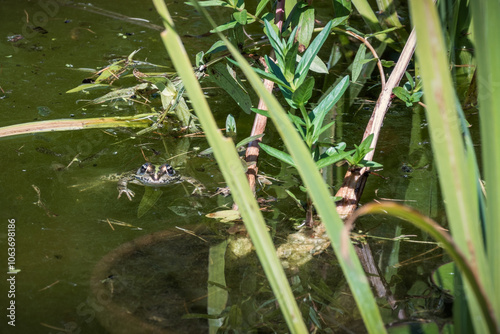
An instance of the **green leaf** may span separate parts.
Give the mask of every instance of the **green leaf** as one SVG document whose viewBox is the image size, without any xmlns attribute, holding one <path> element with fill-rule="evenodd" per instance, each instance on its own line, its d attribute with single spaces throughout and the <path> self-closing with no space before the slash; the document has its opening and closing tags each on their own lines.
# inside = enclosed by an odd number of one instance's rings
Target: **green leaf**
<svg viewBox="0 0 500 334">
<path fill-rule="evenodd" d="M 352 5 L 351 0 L 333 0 L 333 5 L 335 17 L 339 17 L 344 16 L 348 17 L 350 14 L 352 10 Z"/>
<path fill-rule="evenodd" d="M 306 203 L 297 198 L 289 189 L 285 189 L 285 192 L 294 200 L 298 207 L 299 208 L 303 211 L 305 211 L 304 206 L 305 208 Z"/>
<path fill-rule="evenodd" d="M 366 154 L 372 150 L 370 147 L 374 137 L 374 134 L 370 134 L 369 136 L 365 138 L 359 146 L 359 149 L 365 154 Z"/>
<path fill-rule="evenodd" d="M 412 94 L 411 99 L 412 102 L 419 102 L 422 96 L 423 96 L 423 92 L 416 92 Z"/>
<path fill-rule="evenodd" d="M 228 114 L 226 118 L 226 134 L 227 136 L 231 136 L 236 135 L 237 131 L 236 124 L 234 117 L 232 114 Z"/>
<path fill-rule="evenodd" d="M 320 169 L 345 159 L 351 153 L 347 152 L 341 151 L 321 159 L 316 162 L 316 165 L 318 169 Z"/>
<path fill-rule="evenodd" d="M 101 84 L 92 83 L 88 84 L 83 84 L 76 87 L 65 92 L 68 93 L 73 93 L 81 91 L 86 89 L 90 89 L 106 87 L 112 87 L 108 84 Z"/>
<path fill-rule="evenodd" d="M 332 21 L 330 21 L 314 40 L 306 51 L 303 55 L 297 67 L 294 80 L 294 86 L 300 86 L 304 80 L 315 57 L 319 51 L 329 35 L 332 25 Z"/>
<path fill-rule="evenodd" d="M 266 20 L 264 20 L 265 29 L 265 33 L 268 37 L 271 45 L 276 53 L 280 55 L 283 59 L 283 52 L 284 46 L 277 33 L 278 29 L 276 25 L 273 24 Z"/>
<path fill-rule="evenodd" d="M 306 105 L 309 100 L 312 96 L 312 94 L 315 82 L 314 77 L 310 76 L 304 81 L 302 85 L 301 85 L 293 92 L 292 97 L 293 102 L 300 106 L 302 106 Z"/>
<path fill-rule="evenodd" d="M 293 82 L 296 64 L 297 63 L 298 43 L 293 43 L 290 47 L 285 56 L 284 63 L 279 65 L 284 69 L 284 76 L 289 83 Z"/>
<path fill-rule="evenodd" d="M 400 99 L 404 102 L 406 102 L 410 101 L 410 95 L 407 90 L 402 87 L 396 87 L 393 89 L 393 93 Z"/>
<path fill-rule="evenodd" d="M 212 54 L 224 51 L 228 50 L 227 49 L 227 48 L 224 43 L 225 42 L 218 40 L 220 41 L 216 41 L 209 49 L 206 53 L 207 54 Z"/>
<path fill-rule="evenodd" d="M 381 35 L 384 35 L 388 33 L 396 30 L 404 28 L 402 27 L 404 26 L 401 26 L 397 27 L 392 27 L 384 30 L 373 32 L 375 33 L 368 34 L 365 36 L 366 38 L 373 37 Z"/>
<path fill-rule="evenodd" d="M 389 68 L 395 66 L 395 62 L 393 61 L 381 60 L 382 66 L 385 67 Z"/>
<path fill-rule="evenodd" d="M 313 110 L 310 114 L 310 118 L 312 118 L 312 122 L 314 127 L 313 138 L 317 138 L 321 130 L 324 119 L 328 113 L 338 101 L 347 89 L 349 85 L 349 76 L 345 76 L 328 94 Z"/>
<path fill-rule="evenodd" d="M 238 23 L 237 21 L 230 21 L 230 22 L 223 24 L 209 31 L 212 33 L 219 32 L 221 32 L 230 29 L 234 28 Z"/>
<path fill-rule="evenodd" d="M 268 154 L 290 165 L 291 166 L 295 167 L 295 164 L 291 156 L 287 153 L 274 148 L 259 142 L 259 146 Z"/>
<path fill-rule="evenodd" d="M 243 146 L 255 140 L 262 138 L 265 134 L 257 134 L 259 135 L 250 136 L 242 140 L 236 144 L 236 148 L 242 147 Z"/>
<path fill-rule="evenodd" d="M 286 45 L 287 49 L 290 50 L 292 45 L 293 45 L 297 42 L 295 42 L 295 38 L 297 34 L 297 32 L 299 28 L 299 26 L 296 26 L 293 30 L 288 39 Z"/>
<path fill-rule="evenodd" d="M 259 15 L 265 7 L 269 2 L 269 0 L 261 0 L 257 6 L 255 16 L 258 17 Z"/>
<path fill-rule="evenodd" d="M 245 9 L 240 12 L 234 12 L 233 15 L 234 19 L 241 25 L 246 25 L 247 21 L 247 12 Z"/>
<path fill-rule="evenodd" d="M 374 134 L 370 134 L 359 146 L 355 145 L 355 152 L 351 159 L 347 159 L 351 165 L 355 165 L 358 166 L 362 163 L 363 159 L 366 155 L 368 153 L 373 150 L 370 146 L 374 137 Z"/>
<path fill-rule="evenodd" d="M 281 80 L 272 73 L 266 72 L 258 68 L 254 67 L 253 66 L 253 70 L 260 76 L 265 79 L 267 79 L 279 85 L 279 86 L 283 86 L 287 87 L 289 83 L 287 83 L 282 80 Z M 235 61 L 229 58 L 226 58 L 229 62 L 239 67 L 241 66 Z"/>
<path fill-rule="evenodd" d="M 366 48 L 365 44 L 361 44 L 357 52 L 354 60 L 352 66 L 352 81 L 355 82 L 359 76 L 363 67 L 363 63 L 361 62 L 365 60 Z"/>
<path fill-rule="evenodd" d="M 347 21 L 349 18 L 349 16 L 343 16 L 341 17 L 337 17 L 332 20 L 332 28 L 336 27 L 345 23 L 347 23 Z"/>
<path fill-rule="evenodd" d="M 372 161 L 362 159 L 362 160 L 355 164 L 356 166 L 361 167 L 379 168 L 383 167 L 383 165 L 379 163 Z"/>
<path fill-rule="evenodd" d="M 205 53 L 202 51 L 201 51 L 196 54 L 195 61 L 196 66 L 199 67 L 204 64 L 204 57 Z"/>
<path fill-rule="evenodd" d="M 318 137 L 325 131 L 333 125 L 335 124 L 335 121 L 333 121 L 325 125 L 319 130 L 318 129 L 317 135 Z"/>
<path fill-rule="evenodd" d="M 317 73 L 324 74 L 328 74 L 329 72 L 324 62 L 317 56 L 315 56 L 311 65 L 309 69 L 314 72 Z M 297 60 L 300 61 L 300 58 Z"/>
<path fill-rule="evenodd" d="M 406 70 L 405 74 L 411 87 L 411 89 L 412 91 L 415 86 L 415 84 L 413 78 L 409 72 L 407 71 Z"/>
<path fill-rule="evenodd" d="M 265 60 L 268 67 L 269 72 L 274 74 L 277 78 L 283 82 L 287 82 L 286 87 L 288 88 L 291 86 L 287 83 L 290 82 L 285 78 L 284 74 L 279 66 L 277 66 L 266 54 L 265 56 Z"/>
<path fill-rule="evenodd" d="M 298 32 L 297 38 L 298 42 L 303 45 L 307 48 L 309 45 L 312 35 L 314 28 L 314 22 L 315 18 L 314 13 L 314 8 L 309 6 L 301 14 L 298 25 L 299 29 L 299 34 Z"/>
<path fill-rule="evenodd" d="M 306 124 L 302 118 L 297 116 L 290 113 L 288 113 L 288 116 L 295 126 L 297 130 L 301 136 L 305 141 L 306 137 L 306 134 L 304 128 L 302 128 L 306 126 Z"/>
<path fill-rule="evenodd" d="M 442 290 L 451 295 L 454 296 L 455 287 L 454 280 L 455 282 L 455 277 L 457 273 L 455 264 L 453 262 L 449 262 L 438 267 L 432 274 L 432 279 L 434 284 Z"/>
<path fill-rule="evenodd" d="M 250 97 L 247 92 L 243 87 L 241 82 L 237 79 L 235 72 L 227 65 L 219 62 L 207 68 L 206 72 L 209 74 L 208 79 L 213 82 L 218 86 L 226 91 L 231 98 L 236 102 L 245 113 L 250 114 L 251 112 L 252 102 Z"/>
<path fill-rule="evenodd" d="M 289 111 L 288 116 L 292 121 L 295 125 L 306 126 L 306 124 L 304 120 L 302 118 L 292 114 Z"/>
<path fill-rule="evenodd" d="M 266 110 L 264 110 L 256 108 L 251 108 L 252 111 L 258 114 L 260 114 L 264 116 L 269 118 L 270 116 L 269 112 Z"/>
</svg>

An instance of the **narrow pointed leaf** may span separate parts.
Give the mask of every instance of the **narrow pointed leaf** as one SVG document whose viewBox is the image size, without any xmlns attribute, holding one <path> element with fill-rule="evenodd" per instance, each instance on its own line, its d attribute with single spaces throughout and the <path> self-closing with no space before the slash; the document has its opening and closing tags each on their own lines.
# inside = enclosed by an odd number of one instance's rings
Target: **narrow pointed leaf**
<svg viewBox="0 0 500 334">
<path fill-rule="evenodd" d="M 290 165 L 291 166 L 295 167 L 295 164 L 292 157 L 287 153 L 274 148 L 270 146 L 266 145 L 262 143 L 259 143 L 260 148 L 270 155 Z"/>
<path fill-rule="evenodd" d="M 361 44 L 356 54 L 352 67 L 352 81 L 355 82 L 359 76 L 363 67 L 366 53 L 366 46 L 363 44 Z"/>
<path fill-rule="evenodd" d="M 315 82 L 314 77 L 310 76 L 304 81 L 302 85 L 298 87 L 298 89 L 293 92 L 292 99 L 297 105 L 302 106 L 306 105 L 309 100 L 312 96 L 312 94 Z"/>
<path fill-rule="evenodd" d="M 345 76 L 316 107 L 313 109 L 311 117 L 314 118 L 312 122 L 314 127 L 313 137 L 319 136 L 322 126 L 324 119 L 328 113 L 339 100 L 347 89 L 349 85 L 349 76 Z"/>
<path fill-rule="evenodd" d="M 300 86 L 304 80 L 313 61 L 315 56 L 316 56 L 326 40 L 330 33 L 332 25 L 332 21 L 330 21 L 325 27 L 318 35 L 313 41 L 309 47 L 303 55 L 297 67 L 294 82 L 295 86 Z"/>
</svg>

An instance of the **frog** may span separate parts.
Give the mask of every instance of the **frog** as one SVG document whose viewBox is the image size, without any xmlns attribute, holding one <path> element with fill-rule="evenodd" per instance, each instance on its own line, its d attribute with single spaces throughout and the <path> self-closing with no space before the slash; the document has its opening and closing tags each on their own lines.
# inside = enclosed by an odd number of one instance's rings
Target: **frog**
<svg viewBox="0 0 500 334">
<path fill-rule="evenodd" d="M 194 186 L 195 188 L 192 194 L 197 193 L 201 194 L 205 187 L 197 180 L 191 177 L 183 176 L 177 173 L 175 169 L 170 164 L 164 164 L 157 166 L 149 162 L 145 162 L 136 172 L 132 171 L 118 175 L 114 175 L 103 178 L 109 180 L 118 180 L 117 186 L 118 192 L 118 200 L 124 193 L 131 202 L 133 196 L 134 198 L 135 193 L 127 187 L 129 183 L 137 184 L 152 187 L 160 187 L 172 184 L 175 184 L 183 182 L 188 182 Z"/>
</svg>

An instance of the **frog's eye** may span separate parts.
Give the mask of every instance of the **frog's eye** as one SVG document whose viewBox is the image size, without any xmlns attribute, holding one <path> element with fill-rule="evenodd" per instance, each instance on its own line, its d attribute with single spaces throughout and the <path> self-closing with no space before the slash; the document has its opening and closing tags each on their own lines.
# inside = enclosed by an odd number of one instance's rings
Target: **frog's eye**
<svg viewBox="0 0 500 334">
<path fill-rule="evenodd" d="M 168 165 L 167 170 L 168 174 L 172 176 L 176 174 L 176 173 L 172 166 Z"/>
<path fill-rule="evenodd" d="M 168 165 L 169 164 L 165 164 L 160 167 L 160 173 L 163 174 L 169 174 L 167 175 L 172 176 L 176 174 L 176 173 L 172 166 Z"/>
<path fill-rule="evenodd" d="M 151 168 L 152 164 L 150 163 L 146 163 L 142 165 L 137 172 L 137 174 L 144 174 Z"/>
</svg>

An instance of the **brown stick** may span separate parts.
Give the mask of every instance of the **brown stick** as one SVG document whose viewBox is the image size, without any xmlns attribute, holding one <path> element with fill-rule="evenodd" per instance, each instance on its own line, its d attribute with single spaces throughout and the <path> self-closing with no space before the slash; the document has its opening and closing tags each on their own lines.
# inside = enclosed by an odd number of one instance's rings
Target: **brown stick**
<svg viewBox="0 0 500 334">
<path fill-rule="evenodd" d="M 404 73 L 415 50 L 416 40 L 415 30 L 413 30 L 408 39 L 406 44 L 394 69 L 380 95 L 364 133 L 363 140 L 371 134 L 374 133 L 374 138 L 371 144 L 372 151 L 365 156 L 365 160 L 372 160 L 384 117 L 391 103 L 392 97 L 392 90 L 399 85 Z M 337 210 L 342 219 L 349 217 L 356 209 L 364 189 L 369 172 L 369 168 L 352 168 L 347 171 L 342 186 L 335 196 L 343 197 L 341 201 L 337 202 Z M 397 307 L 397 301 L 381 275 L 377 266 L 369 245 L 366 241 L 354 245 L 357 254 L 372 286 L 373 286 L 377 296 L 386 298 L 389 304 L 394 311 Z M 397 316 L 401 319 L 406 317 L 404 309 L 400 309 Z"/>
<path fill-rule="evenodd" d="M 249 182 L 251 189 L 255 194 L 255 187 L 256 179 L 258 172 L 258 168 L 257 164 L 259 153 L 259 143 L 261 142 L 261 138 L 260 138 L 249 143 L 246 152 L 246 160 L 248 168 L 247 171 L 247 178 Z M 254 121 L 253 127 L 251 132 L 251 136 L 252 136 L 264 133 L 265 128 L 267 123 L 267 117 L 260 114 L 256 114 Z M 274 83 L 268 80 L 264 80 L 264 85 L 268 91 L 273 91 Z M 263 110 L 267 110 L 267 107 L 262 99 L 259 102 L 258 108 Z"/>
<path fill-rule="evenodd" d="M 254 194 L 255 194 L 255 188 L 258 171 L 257 163 L 260 149 L 259 146 L 261 140 L 260 138 L 249 143 L 246 152 L 246 160 L 248 168 L 246 173 L 249 184 Z M 267 122 L 267 117 L 256 113 L 251 133 L 252 136 L 264 133 Z M 283 24 L 285 12 L 285 0 L 278 0 L 276 9 L 275 22 L 280 31 Z M 265 79 L 263 83 L 267 90 L 267 91 L 272 92 L 274 85 L 272 81 Z M 258 109 L 267 110 L 268 109 L 263 99 L 259 99 Z M 233 205 L 233 210 L 237 210 L 238 208 L 235 202 Z"/>
<path fill-rule="evenodd" d="M 374 137 L 370 147 L 374 149 L 365 156 L 365 160 L 372 160 L 378 140 L 384 117 L 391 103 L 392 97 L 392 90 L 399 85 L 415 49 L 416 41 L 415 31 L 413 30 L 410 35 L 397 63 L 378 99 L 370 119 L 364 133 L 363 140 L 373 133 Z M 356 208 L 359 202 L 369 170 L 369 168 L 365 167 L 363 168 L 351 169 L 347 172 L 342 186 L 339 190 L 336 195 L 343 198 L 337 205 L 337 211 L 342 218 L 346 218 L 352 214 Z"/>
<path fill-rule="evenodd" d="M 384 90 L 386 83 L 385 76 L 382 63 L 375 49 L 369 42 L 368 40 L 351 31 L 345 31 L 345 33 L 350 35 L 362 42 L 370 51 L 377 62 L 377 66 L 379 71 L 381 80 L 382 90 Z"/>
</svg>

